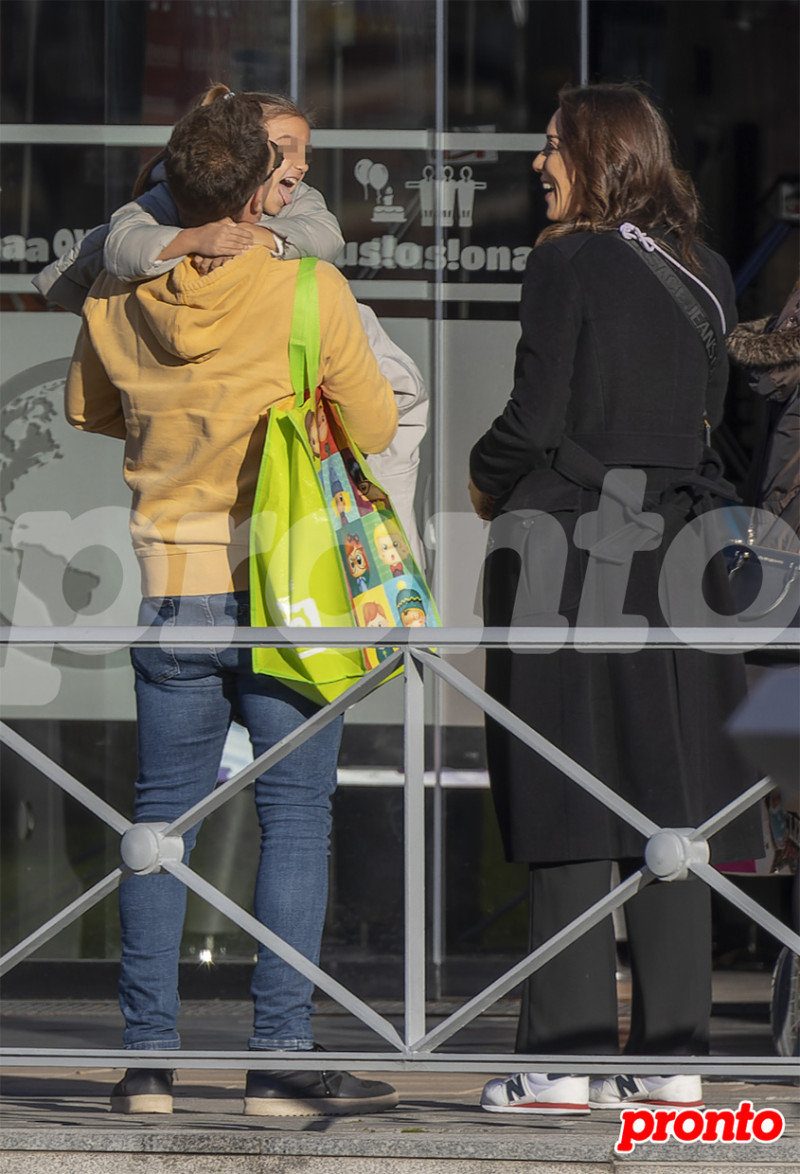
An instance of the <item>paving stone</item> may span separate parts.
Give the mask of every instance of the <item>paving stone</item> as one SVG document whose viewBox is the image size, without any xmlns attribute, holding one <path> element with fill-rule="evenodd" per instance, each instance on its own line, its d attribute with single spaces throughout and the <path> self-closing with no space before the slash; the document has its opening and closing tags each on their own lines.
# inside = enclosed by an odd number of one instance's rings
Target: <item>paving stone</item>
<svg viewBox="0 0 800 1174">
<path fill-rule="evenodd" d="M 709 1106 L 736 1108 L 742 1100 L 781 1110 L 787 1122 L 785 1135 L 777 1143 L 641 1145 L 627 1158 L 613 1154 L 619 1131 L 618 1113 L 600 1113 L 570 1118 L 527 1117 L 523 1119 L 482 1112 L 478 1104 L 485 1076 L 479 1072 L 428 1072 L 409 1070 L 381 1074 L 399 1089 L 402 1104 L 392 1112 L 359 1118 L 253 1118 L 242 1115 L 243 1071 L 214 1068 L 179 1071 L 173 1116 L 122 1116 L 109 1112 L 108 1093 L 121 1074 L 117 1069 L 50 1067 L 7 1068 L 2 1075 L 2 1174 L 208 1174 L 509 1174 L 752 1174 L 800 1174 L 800 1092 L 795 1084 L 706 1080 L 704 1093 Z M 110 1004 L 21 1003 L 9 1000 L 4 1007 L 3 1045 L 33 1047 L 118 1047 L 119 1012 Z M 225 1032 L 246 1030 L 250 1004 L 187 1005 L 185 1018 L 188 1035 L 206 1048 L 221 1047 Z M 764 1017 L 718 1020 L 716 1040 L 728 1054 L 743 1054 L 742 1041 L 749 1044 L 753 1055 L 769 1055 L 771 1042 Z M 485 1016 L 462 1040 L 463 1051 L 510 1050 L 513 1045 L 514 1015 Z M 317 1018 L 320 1037 L 333 1048 L 368 1050 L 369 1031 L 354 1034 L 352 1017 L 333 1015 L 328 1008 Z M 399 1014 L 400 1007 L 381 1007 L 387 1015 Z"/>
</svg>

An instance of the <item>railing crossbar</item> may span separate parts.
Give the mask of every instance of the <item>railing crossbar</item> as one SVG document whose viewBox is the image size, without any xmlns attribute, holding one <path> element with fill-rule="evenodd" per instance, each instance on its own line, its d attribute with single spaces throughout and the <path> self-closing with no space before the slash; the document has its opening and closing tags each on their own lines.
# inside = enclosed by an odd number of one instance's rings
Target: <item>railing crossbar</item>
<svg viewBox="0 0 800 1174">
<path fill-rule="evenodd" d="M 769 794 L 774 787 L 774 783 L 769 777 L 765 776 L 703 823 L 689 835 L 691 841 L 708 840 L 740 814 Z"/>
<path fill-rule="evenodd" d="M 317 1070 L 336 1068 L 356 1068 L 363 1071 L 408 1071 L 490 1073 L 518 1072 L 522 1066 L 527 1071 L 570 1073 L 579 1071 L 588 1075 L 613 1074 L 630 1070 L 631 1056 L 532 1055 L 485 1053 L 374 1052 L 328 1051 L 321 1053 L 230 1051 L 139 1051 L 120 1049 L 70 1049 L 14 1048 L 0 1048 L 0 1064 L 5 1067 L 63 1067 L 209 1069 L 243 1070 L 264 1067 L 266 1057 L 279 1068 L 297 1068 Z M 740 1076 L 756 1080 L 776 1076 L 785 1080 L 796 1076 L 797 1057 L 725 1056 L 648 1056 L 635 1058 L 636 1073 L 642 1075 L 694 1074 L 716 1076 Z"/>
<path fill-rule="evenodd" d="M 570 922 L 566 926 L 518 963 L 431 1031 L 411 1045 L 415 1051 L 430 1051 L 447 1039 L 514 988 L 642 889 L 654 880 L 653 875 L 643 867 Z"/>
<path fill-rule="evenodd" d="M 335 701 L 324 706 L 294 730 L 199 802 L 178 817 L 164 832 L 168 835 L 180 835 L 217 809 L 265 772 L 290 754 L 293 750 L 375 689 L 393 673 L 402 657 L 402 652 L 394 653 L 380 665 L 370 671 Z"/>
<path fill-rule="evenodd" d="M 198 625 L 155 630 L 136 626 L 52 626 L 0 626 L 0 646 L 40 647 L 96 645 L 158 647 L 301 647 L 312 646 L 344 648 L 369 646 L 472 651 L 479 648 L 507 648 L 545 654 L 573 647 L 589 654 L 593 652 L 636 651 L 646 648 L 682 649 L 690 647 L 712 651 L 743 652 L 757 648 L 800 653 L 800 630 L 762 627 L 650 628 L 645 634 L 629 628 L 591 627 L 446 627 L 439 629 L 316 627 L 250 627 L 218 629 L 216 633 Z"/>
<path fill-rule="evenodd" d="M 116 868 L 104 878 L 66 907 L 0 958 L 0 978 L 6 973 L 98 903 L 117 887 L 123 874 L 121 868 Z"/>
<path fill-rule="evenodd" d="M 311 962 L 290 945 L 186 865 L 182 863 L 165 862 L 163 867 L 248 934 L 287 962 L 384 1039 L 402 1051 L 406 1050 L 405 1045 L 393 1025 L 333 978 Z"/>
<path fill-rule="evenodd" d="M 416 650 L 411 654 L 430 668 L 435 673 L 524 743 L 643 835 L 649 837 L 659 830 L 659 826 L 537 732 L 458 671 L 435 655 Z"/>
<path fill-rule="evenodd" d="M 7 745 L 21 757 L 121 835 L 131 826 L 131 822 L 37 748 L 4 723 L 0 721 L 0 741 Z"/>
<path fill-rule="evenodd" d="M 709 864 L 693 863 L 689 868 L 712 888 L 743 912 L 754 919 L 756 923 L 796 954 L 800 955 L 800 936 L 776 918 L 767 910 L 755 901 Z"/>
</svg>

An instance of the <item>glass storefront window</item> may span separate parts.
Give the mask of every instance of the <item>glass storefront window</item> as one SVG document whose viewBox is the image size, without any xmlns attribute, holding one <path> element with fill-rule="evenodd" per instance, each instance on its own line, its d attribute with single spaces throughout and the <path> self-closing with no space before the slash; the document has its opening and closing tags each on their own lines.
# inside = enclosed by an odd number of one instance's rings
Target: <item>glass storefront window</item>
<svg viewBox="0 0 800 1174">
<path fill-rule="evenodd" d="M 738 261 L 756 246 L 768 215 L 747 183 L 737 144 L 753 144 L 765 189 L 782 175 L 796 177 L 796 116 L 786 112 L 786 96 L 797 84 L 796 6 L 771 0 L 756 5 L 655 0 L 638 5 L 608 0 L 104 0 L 0 0 L 2 35 L 0 294 L 2 342 L 0 581 L 4 624 L 134 623 L 139 582 L 125 552 L 127 499 L 116 442 L 74 434 L 61 417 L 62 384 L 80 322 L 70 314 L 46 311 L 29 278 L 127 200 L 137 173 L 211 81 L 222 80 L 235 89 L 290 93 L 313 118 L 314 164 L 309 176 L 341 223 L 345 245 L 336 263 L 427 379 L 432 409 L 417 489 L 417 516 L 445 624 L 479 627 L 479 569 L 486 535 L 466 504 L 466 453 L 504 403 L 511 386 L 519 289 L 527 257 L 546 220 L 531 161 L 562 85 L 587 76 L 646 81 L 673 118 L 680 154 L 697 176 L 719 247 Z M 525 935 L 518 897 L 525 880 L 503 867 L 485 785 L 481 717 L 461 700 L 439 692 L 431 709 L 431 765 L 468 774 L 471 785 L 430 803 L 430 834 L 441 839 L 447 914 L 432 951 L 434 958 L 519 950 Z M 109 802 L 126 811 L 136 767 L 131 677 L 124 650 L 92 657 L 63 649 L 35 654 L 8 650 L 0 662 L 4 718 Z M 336 797 L 328 949 L 395 954 L 403 944 L 398 886 L 383 910 L 369 905 L 352 864 L 367 843 L 381 860 L 402 860 L 398 789 L 362 780 L 400 765 L 398 690 L 391 684 L 353 714 L 346 731 L 346 768 L 355 772 Z M 114 866 L 115 837 L 5 752 L 3 778 L 3 947 L 9 946 Z M 114 958 L 118 946 L 113 901 L 106 901 L 85 924 L 47 944 L 41 957 Z M 215 914 L 192 903 L 187 923 L 186 956 L 195 958 L 213 937 L 228 960 L 249 958 L 251 942 L 219 925 Z M 253 861 L 243 803 L 207 829 L 204 851 L 221 867 L 232 857 Z M 796 260 L 777 252 L 749 297 L 770 298 Z M 481 654 L 458 656 L 456 665 L 481 680 Z M 231 894 L 245 902 L 249 874 L 243 869 Z M 754 197 L 747 210 L 738 198 L 745 189 Z"/>
</svg>

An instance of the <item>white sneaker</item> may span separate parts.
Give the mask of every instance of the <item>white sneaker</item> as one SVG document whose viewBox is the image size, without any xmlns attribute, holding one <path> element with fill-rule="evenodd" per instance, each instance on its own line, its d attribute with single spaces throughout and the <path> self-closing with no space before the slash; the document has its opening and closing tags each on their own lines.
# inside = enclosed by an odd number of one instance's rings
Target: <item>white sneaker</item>
<svg viewBox="0 0 800 1174">
<path fill-rule="evenodd" d="M 660 1106 L 680 1108 L 703 1108 L 703 1102 L 701 1078 L 697 1075 L 643 1076 L 618 1075 L 590 1081 L 589 1103 L 592 1109 L 616 1109 L 622 1106 Z"/>
<path fill-rule="evenodd" d="M 589 1077 L 565 1075 L 522 1072 L 509 1077 L 490 1080 L 484 1087 L 481 1098 L 481 1107 L 492 1112 L 555 1114 L 584 1114 L 589 1112 L 588 1096 L 589 1090 Z"/>
</svg>

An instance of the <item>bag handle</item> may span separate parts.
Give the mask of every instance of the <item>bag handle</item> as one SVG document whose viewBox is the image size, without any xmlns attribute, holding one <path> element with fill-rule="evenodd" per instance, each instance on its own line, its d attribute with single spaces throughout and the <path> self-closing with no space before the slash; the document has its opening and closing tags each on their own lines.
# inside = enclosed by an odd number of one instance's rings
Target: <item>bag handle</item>
<svg viewBox="0 0 800 1174">
<path fill-rule="evenodd" d="M 299 262 L 289 343 L 290 378 L 295 397 L 295 407 L 301 407 L 308 395 L 313 394 L 319 367 L 320 339 L 318 294 L 315 270 L 317 257 L 304 257 Z"/>
</svg>

